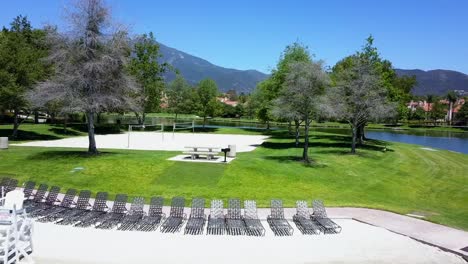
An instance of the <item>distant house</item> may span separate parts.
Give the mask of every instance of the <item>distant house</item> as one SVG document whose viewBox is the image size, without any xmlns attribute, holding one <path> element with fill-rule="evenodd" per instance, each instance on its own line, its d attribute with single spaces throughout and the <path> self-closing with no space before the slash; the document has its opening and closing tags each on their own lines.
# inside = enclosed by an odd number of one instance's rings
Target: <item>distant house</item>
<svg viewBox="0 0 468 264">
<path fill-rule="evenodd" d="M 230 105 L 234 107 L 238 105 L 239 103 L 240 102 L 231 100 L 226 96 L 222 97 L 217 97 L 217 100 L 227 105 Z"/>
<path fill-rule="evenodd" d="M 432 111 L 433 103 L 429 103 L 425 101 L 409 101 L 411 102 L 407 103 L 407 107 L 412 111 L 416 111 L 417 108 L 421 108 L 426 112 Z M 465 99 L 461 98 L 454 103 L 453 108 L 453 113 L 456 114 L 465 103 Z M 448 120 L 449 113 L 448 115 L 449 108 L 448 105 L 449 105 L 449 101 L 445 99 L 441 100 L 439 100 L 439 103 L 446 105 L 447 105 L 447 113 L 446 120 Z"/>
</svg>

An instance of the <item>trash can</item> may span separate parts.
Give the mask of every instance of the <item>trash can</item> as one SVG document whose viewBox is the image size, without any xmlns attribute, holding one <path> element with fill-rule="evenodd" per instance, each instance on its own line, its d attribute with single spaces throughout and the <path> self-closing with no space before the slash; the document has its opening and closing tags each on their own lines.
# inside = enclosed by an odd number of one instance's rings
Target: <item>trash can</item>
<svg viewBox="0 0 468 264">
<path fill-rule="evenodd" d="M 228 147 L 230 150 L 227 154 L 227 156 L 232 158 L 236 157 L 236 145 L 228 145 Z"/>
<path fill-rule="evenodd" d="M 0 137 L 0 149 L 8 149 L 8 137 Z"/>
</svg>

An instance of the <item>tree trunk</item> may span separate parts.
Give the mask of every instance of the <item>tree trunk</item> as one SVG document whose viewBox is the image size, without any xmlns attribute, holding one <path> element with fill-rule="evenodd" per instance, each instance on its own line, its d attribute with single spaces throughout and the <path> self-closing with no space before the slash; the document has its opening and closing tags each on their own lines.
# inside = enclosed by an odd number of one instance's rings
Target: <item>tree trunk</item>
<svg viewBox="0 0 468 264">
<path fill-rule="evenodd" d="M 357 133 L 357 127 L 356 125 L 352 125 L 352 140 L 351 153 L 354 154 L 356 153 L 356 149 Z"/>
<path fill-rule="evenodd" d="M 364 129 L 364 124 L 360 125 L 359 124 L 357 131 L 357 144 L 358 146 L 362 146 L 364 141 L 366 140 Z"/>
<path fill-rule="evenodd" d="M 20 124 L 19 121 L 18 114 L 19 116 L 18 109 L 14 109 L 14 119 L 13 128 L 12 137 L 13 139 L 17 139 L 18 135 L 18 129 Z"/>
<path fill-rule="evenodd" d="M 34 111 L 34 122 L 35 124 L 39 124 L 39 115 L 38 111 Z"/>
<path fill-rule="evenodd" d="M 142 121 L 139 113 L 138 112 L 134 112 L 138 123 L 138 125 L 142 125 Z"/>
<path fill-rule="evenodd" d="M 265 129 L 270 130 L 270 121 L 268 120 L 266 121 L 267 127 L 267 128 Z"/>
<path fill-rule="evenodd" d="M 299 131 L 300 127 L 300 123 L 299 120 L 294 120 L 295 124 L 295 142 L 296 148 L 299 144 L 300 130 Z"/>
<path fill-rule="evenodd" d="M 309 138 L 309 131 L 310 123 L 308 119 L 309 118 L 306 118 L 305 123 L 304 141 L 303 155 L 303 161 L 306 163 L 310 163 L 309 156 L 308 156 Z"/>
<path fill-rule="evenodd" d="M 178 113 L 176 111 L 175 116 L 175 123 L 177 123 Z"/>
<path fill-rule="evenodd" d="M 204 116 L 203 119 L 203 128 L 205 128 L 206 120 L 206 116 Z"/>
<path fill-rule="evenodd" d="M 97 119 L 97 124 L 100 124 L 101 122 L 101 113 L 97 113 L 96 115 Z"/>
<path fill-rule="evenodd" d="M 449 105 L 449 109 L 448 118 L 449 124 L 451 127 L 452 123 L 453 107 L 453 102 L 450 102 Z"/>
<path fill-rule="evenodd" d="M 63 126 L 63 131 L 65 135 L 67 132 L 68 115 L 69 114 L 66 114 L 64 115 Z"/>
<path fill-rule="evenodd" d="M 142 112 L 142 125 L 146 124 L 145 123 L 146 117 L 146 113 L 144 112 Z"/>
<path fill-rule="evenodd" d="M 288 120 L 288 134 L 291 135 L 292 135 L 292 125 L 291 122 L 292 124 L 291 120 Z"/>
<path fill-rule="evenodd" d="M 89 111 L 91 112 L 86 112 L 87 121 L 88 131 L 88 136 L 89 142 L 88 153 L 93 154 L 98 154 L 98 150 L 97 150 L 95 138 L 94 121 L 94 112 Z"/>
</svg>

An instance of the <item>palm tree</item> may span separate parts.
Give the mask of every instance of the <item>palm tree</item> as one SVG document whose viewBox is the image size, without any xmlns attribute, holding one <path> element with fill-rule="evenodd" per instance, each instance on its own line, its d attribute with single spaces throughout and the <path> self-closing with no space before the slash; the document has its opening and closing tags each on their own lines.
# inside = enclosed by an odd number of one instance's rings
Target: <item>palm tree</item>
<svg viewBox="0 0 468 264">
<path fill-rule="evenodd" d="M 446 97 L 449 103 L 449 108 L 448 117 L 449 125 L 453 124 L 452 123 L 453 111 L 453 106 L 456 102 L 458 98 L 457 94 L 453 91 L 449 91 Z"/>
</svg>

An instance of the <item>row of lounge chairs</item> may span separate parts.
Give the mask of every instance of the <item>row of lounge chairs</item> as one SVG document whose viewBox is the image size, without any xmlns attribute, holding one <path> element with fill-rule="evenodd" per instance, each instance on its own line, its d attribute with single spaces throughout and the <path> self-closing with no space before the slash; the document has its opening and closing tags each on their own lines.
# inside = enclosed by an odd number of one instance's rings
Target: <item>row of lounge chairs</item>
<svg viewBox="0 0 468 264">
<path fill-rule="evenodd" d="M 206 226 L 206 233 L 212 235 L 222 235 L 226 233 L 232 235 L 265 236 L 265 229 L 257 214 L 256 202 L 252 200 L 244 200 L 244 215 L 242 212 L 240 199 L 228 199 L 227 214 L 224 214 L 224 204 L 222 200 L 212 200 L 209 217 L 205 216 L 205 198 L 193 198 L 191 212 L 188 218 L 184 212 L 185 204 L 185 197 L 174 197 L 171 202 L 170 214 L 167 218 L 162 209 L 165 200 L 161 197 L 151 197 L 148 213 L 144 212 L 144 197 L 134 197 L 129 208 L 127 208 L 128 196 L 124 194 L 117 194 L 111 209 L 107 206 L 108 196 L 106 192 L 98 192 L 92 206 L 90 202 L 91 194 L 89 190 L 81 190 L 75 203 L 75 199 L 78 192 L 74 189 L 68 189 L 61 201 L 57 199 L 61 187 L 53 186 L 48 190 L 47 184 L 40 184 L 38 188 L 34 193 L 35 182 L 29 181 L 25 183 L 23 191 L 26 199 L 24 207 L 29 215 L 41 222 L 52 222 L 62 225 L 71 225 L 79 227 L 88 227 L 93 226 L 100 229 L 115 229 L 125 231 L 133 230 L 140 231 L 155 231 L 159 227 L 161 232 L 166 233 L 180 232 L 186 222 L 184 234 L 198 235 L 203 234 Z M 296 213 L 293 217 L 293 221 L 302 234 L 326 234 L 337 233 L 341 232 L 341 227 L 327 217 L 324 205 L 321 200 L 314 200 L 313 205 L 313 214 L 310 214 L 306 201 L 297 201 Z M 283 200 L 275 199 L 271 201 L 271 213 L 267 218 L 267 222 L 275 235 L 280 236 L 292 236 L 294 230 L 284 216 Z M 0 185 L 2 189 L 8 190 L 2 179 Z"/>
</svg>

